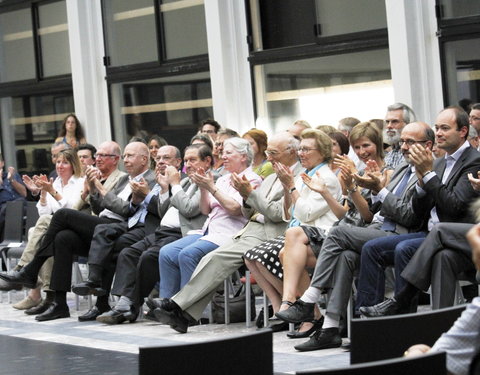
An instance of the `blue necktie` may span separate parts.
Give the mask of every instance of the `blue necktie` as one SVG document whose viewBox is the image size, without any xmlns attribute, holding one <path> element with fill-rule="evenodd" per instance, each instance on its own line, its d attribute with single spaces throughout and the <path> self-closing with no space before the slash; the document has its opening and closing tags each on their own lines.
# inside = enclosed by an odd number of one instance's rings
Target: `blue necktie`
<svg viewBox="0 0 480 375">
<path fill-rule="evenodd" d="M 410 177 L 412 173 L 412 168 L 408 167 L 406 172 L 404 176 L 398 185 L 397 189 L 395 190 L 394 195 L 400 197 L 405 190 L 408 184 Z M 396 222 L 386 217 L 385 218 L 381 229 L 385 231 L 395 231 L 396 227 Z"/>
<path fill-rule="evenodd" d="M 144 223 L 147 212 L 147 204 L 143 201 L 140 208 L 135 212 L 135 214 L 128 219 L 128 228 L 132 228 L 134 226 L 139 222 Z M 153 188 L 149 194 L 153 195 L 157 194 L 160 190 L 160 188 L 159 184 L 156 184 Z"/>
</svg>

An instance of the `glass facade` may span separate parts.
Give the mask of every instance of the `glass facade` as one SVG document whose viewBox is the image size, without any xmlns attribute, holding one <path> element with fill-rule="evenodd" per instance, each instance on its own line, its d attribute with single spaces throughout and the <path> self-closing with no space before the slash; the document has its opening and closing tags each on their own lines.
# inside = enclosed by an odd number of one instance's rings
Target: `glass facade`
<svg viewBox="0 0 480 375">
<path fill-rule="evenodd" d="M 41 49 L 41 62 L 43 77 L 49 77 L 71 73 L 71 68 L 68 35 L 68 27 L 66 11 L 66 3 L 63 1 L 43 5 L 39 5 L 38 9 L 39 17 L 39 27 L 38 31 Z"/>
<path fill-rule="evenodd" d="M 111 85 L 112 106 L 114 120 L 115 139 L 122 144 L 126 144 L 131 137 L 138 136 L 145 138 L 156 134 L 166 139 L 168 143 L 181 148 L 188 144 L 190 139 L 196 132 L 200 121 L 213 116 L 212 98 L 209 73 L 202 73 L 138 81 L 125 82 Z"/>
<path fill-rule="evenodd" d="M 275 131 L 285 128 L 296 120 L 301 119 L 309 121 L 313 127 L 322 124 L 336 125 L 341 117 L 346 117 L 345 113 L 348 109 L 348 116 L 358 117 L 362 119 L 383 118 L 386 106 L 393 102 L 393 89 L 391 79 L 388 50 L 375 50 L 286 62 L 267 64 L 263 67 L 265 79 L 267 110 L 270 128 Z M 373 108 L 370 103 L 376 103 Z"/>
<path fill-rule="evenodd" d="M 37 95 L 28 95 L 16 97 L 5 97 L 0 99 L 1 128 L 4 139 L 15 139 L 17 162 L 18 168 L 34 172 L 49 172 L 53 167 L 50 162 L 50 146 L 56 137 L 66 115 L 74 111 L 73 97 L 71 92 L 53 94 Z"/>
<path fill-rule="evenodd" d="M 450 19 L 454 18 L 476 16 L 474 15 L 480 16 L 480 2 L 476 1 L 468 0 L 438 0 L 438 4 L 440 8 L 440 14 L 441 18 L 446 19 Z"/>
<path fill-rule="evenodd" d="M 104 19 L 107 39 L 106 40 L 107 52 L 110 66 L 118 66 L 149 62 L 158 60 L 158 50 L 157 45 L 154 0 L 109 0 L 103 2 L 104 6 Z"/>
<path fill-rule="evenodd" d="M 32 18 L 30 8 L 3 13 L 0 13 L 0 82 L 10 82 L 14 81 L 32 79 L 36 77 L 34 42 L 33 35 Z"/>
</svg>

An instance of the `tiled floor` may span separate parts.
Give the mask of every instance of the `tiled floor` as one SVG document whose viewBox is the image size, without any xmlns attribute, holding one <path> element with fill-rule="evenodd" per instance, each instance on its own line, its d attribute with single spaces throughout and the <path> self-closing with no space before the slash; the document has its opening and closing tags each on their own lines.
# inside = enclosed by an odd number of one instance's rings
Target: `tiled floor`
<svg viewBox="0 0 480 375">
<path fill-rule="evenodd" d="M 257 328 L 246 328 L 244 323 L 239 323 L 227 325 L 210 324 L 191 327 L 187 334 L 179 334 L 167 327 L 147 320 L 143 320 L 133 324 L 125 323 L 121 325 L 109 326 L 94 322 L 79 323 L 77 319 L 79 312 L 75 311 L 73 295 L 69 295 L 69 304 L 71 308 L 71 318 L 38 323 L 34 318 L 12 308 L 8 301 L 4 292 L 0 306 L 0 335 L 6 335 L 33 340 L 70 344 L 84 347 L 109 350 L 126 353 L 137 354 L 139 346 L 149 346 L 161 344 L 202 341 L 250 332 Z M 347 366 L 349 362 L 349 353 L 341 349 L 332 349 L 302 353 L 296 351 L 292 345 L 303 341 L 287 339 L 285 332 L 274 333 L 274 372 L 279 373 L 293 373 L 298 370 L 321 368 L 331 368 Z M 17 292 L 12 294 L 12 302 L 18 301 L 23 298 L 23 292 Z M 87 302 L 83 300 L 80 308 L 84 311 L 87 307 Z M 70 368 L 68 374 L 83 373 Z M 24 366 L 27 360 L 18 361 L 17 366 Z M 0 374 L 5 374 L 0 368 Z M 37 365 L 32 363 L 33 369 Z M 23 372 L 13 371 L 18 374 Z M 19 357 L 24 353 L 18 353 Z"/>
</svg>

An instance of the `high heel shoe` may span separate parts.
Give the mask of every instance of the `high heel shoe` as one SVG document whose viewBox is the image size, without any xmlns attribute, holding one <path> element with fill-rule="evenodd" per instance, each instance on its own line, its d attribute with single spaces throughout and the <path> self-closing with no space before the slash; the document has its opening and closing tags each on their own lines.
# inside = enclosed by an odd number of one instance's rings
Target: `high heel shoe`
<svg viewBox="0 0 480 375">
<path fill-rule="evenodd" d="M 257 317 L 255 324 L 257 328 L 263 328 L 264 326 L 264 309 L 263 307 L 260 311 L 259 315 Z M 269 318 L 273 316 L 273 307 L 274 306 L 270 305 L 268 307 L 268 316 Z"/>
<path fill-rule="evenodd" d="M 311 321 L 312 325 L 312 326 L 309 330 L 301 332 L 297 331 L 287 333 L 287 337 L 292 338 L 290 339 L 306 338 L 310 336 L 314 332 L 317 330 L 321 329 L 323 325 L 324 319 L 323 315 L 320 319 Z M 298 329 L 300 329 L 301 325 L 300 325 Z"/>
</svg>

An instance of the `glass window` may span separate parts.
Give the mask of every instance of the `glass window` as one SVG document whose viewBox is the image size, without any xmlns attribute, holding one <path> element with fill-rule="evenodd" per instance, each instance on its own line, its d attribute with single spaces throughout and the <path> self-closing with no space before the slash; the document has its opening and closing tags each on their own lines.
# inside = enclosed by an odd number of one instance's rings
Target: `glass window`
<svg viewBox="0 0 480 375">
<path fill-rule="evenodd" d="M 0 99 L 1 126 L 3 142 L 2 147 L 8 153 L 12 148 L 16 151 L 18 168 L 34 172 L 47 173 L 54 168 L 50 161 L 50 146 L 57 136 L 66 115 L 74 111 L 73 95 L 70 91 L 64 93 L 15 97 L 5 97 Z M 14 139 L 14 142 L 5 142 L 5 139 Z"/>
<path fill-rule="evenodd" d="M 387 27 L 385 0 L 337 0 L 333 1 L 329 0 L 316 0 L 316 10 L 317 22 L 320 26 L 320 36 L 328 36 L 358 32 L 379 29 Z"/>
<path fill-rule="evenodd" d="M 203 0 L 182 1 L 163 0 L 161 7 L 163 26 L 165 50 L 165 59 L 171 59 L 199 55 L 208 53 L 205 14 Z"/>
<path fill-rule="evenodd" d="M 43 76 L 46 77 L 71 73 L 70 54 L 69 50 L 68 29 L 66 10 L 66 3 L 62 1 L 39 6 L 39 28 L 38 32 L 40 39 L 42 62 Z"/>
<path fill-rule="evenodd" d="M 32 20 L 30 8 L 0 14 L 0 81 L 3 82 L 31 79 L 35 78 L 35 60 L 32 27 Z"/>
<path fill-rule="evenodd" d="M 186 75 L 114 84 L 111 87 L 112 106 L 115 134 L 115 139 L 122 144 L 126 144 L 131 137 L 136 136 L 147 137 L 154 134 L 162 136 L 170 143 L 182 149 L 188 144 L 191 137 L 196 133 L 199 122 L 203 119 L 213 116 L 212 99 L 209 72 Z"/>
<path fill-rule="evenodd" d="M 158 60 L 155 17 L 154 0 L 105 0 L 105 17 L 107 40 L 107 48 L 111 66 L 117 66 L 148 62 L 150 62 Z"/>
<path fill-rule="evenodd" d="M 259 0 L 259 7 L 263 49 L 279 48 L 316 43 L 317 36 L 324 37 L 379 29 L 387 27 L 386 17 L 385 0 L 307 0 L 284 0 L 280 1 L 270 0 Z M 254 36 L 256 34 L 254 19 Z M 260 45 L 255 47 L 259 49 Z"/>
<path fill-rule="evenodd" d="M 339 119 L 344 117 L 351 116 L 364 120 L 375 118 L 383 118 L 386 106 L 392 103 L 394 99 L 389 60 L 388 49 L 369 51 L 269 64 L 263 66 L 264 75 L 257 74 L 256 80 L 262 80 L 267 93 L 257 93 L 257 96 L 265 98 L 265 107 L 257 112 L 268 114 L 268 118 L 259 117 L 258 121 L 263 124 L 267 124 L 274 132 L 287 127 L 296 120 L 301 119 L 309 121 L 313 127 L 322 124 L 337 125 Z"/>
<path fill-rule="evenodd" d="M 453 18 L 466 17 L 471 16 L 480 15 L 480 1 L 464 0 L 438 0 L 440 8 L 441 17 L 446 19 Z"/>
<path fill-rule="evenodd" d="M 469 99 L 475 103 L 480 101 L 480 37 L 470 39 L 444 42 L 444 64 L 445 68 L 444 75 L 448 90 L 447 97 L 448 95 L 447 104 L 455 104 L 462 99 Z"/>
</svg>

